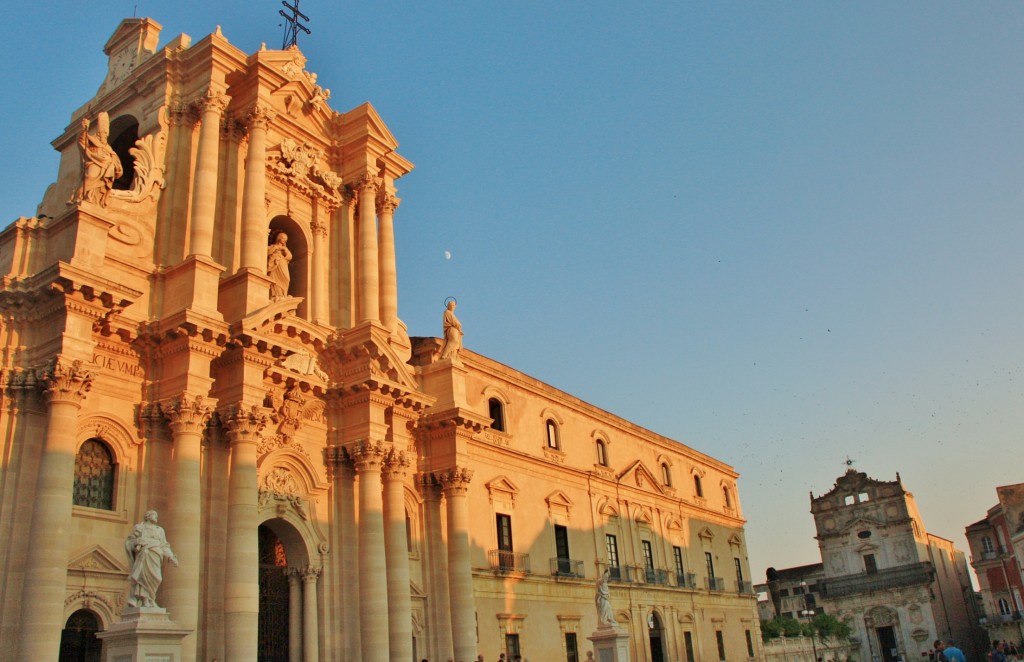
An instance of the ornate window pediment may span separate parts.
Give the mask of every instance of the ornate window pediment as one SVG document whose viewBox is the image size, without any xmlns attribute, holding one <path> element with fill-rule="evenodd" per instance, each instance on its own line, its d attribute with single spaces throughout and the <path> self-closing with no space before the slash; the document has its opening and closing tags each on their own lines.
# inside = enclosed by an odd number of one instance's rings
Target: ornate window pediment
<svg viewBox="0 0 1024 662">
<path fill-rule="evenodd" d="M 496 501 L 509 503 L 514 506 L 520 490 L 513 482 L 504 475 L 501 475 L 484 484 L 488 491 L 490 502 L 493 503 Z"/>
<path fill-rule="evenodd" d="M 569 519 L 571 510 L 575 503 L 561 490 L 557 490 L 546 497 L 545 500 L 548 506 L 549 513 L 553 518 L 557 515 L 562 515 L 567 520 Z"/>
<path fill-rule="evenodd" d="M 630 464 L 625 470 L 618 474 L 617 479 L 628 484 L 634 485 L 638 488 L 663 494 L 665 491 L 659 480 L 652 471 L 645 466 L 642 461 L 638 460 Z"/>
</svg>

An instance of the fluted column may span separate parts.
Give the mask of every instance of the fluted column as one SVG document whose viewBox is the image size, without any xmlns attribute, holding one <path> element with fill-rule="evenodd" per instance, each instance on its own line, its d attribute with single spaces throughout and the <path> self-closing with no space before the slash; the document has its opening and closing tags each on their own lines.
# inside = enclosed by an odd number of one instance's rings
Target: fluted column
<svg viewBox="0 0 1024 662">
<path fill-rule="evenodd" d="M 241 662 L 256 659 L 258 652 L 259 574 L 257 451 L 261 433 L 268 421 L 268 416 L 261 407 L 236 405 L 226 411 L 223 417 L 227 427 L 231 445 L 229 467 L 226 558 L 225 577 L 225 654 L 227 662 Z"/>
<path fill-rule="evenodd" d="M 457 467 L 441 473 L 438 477 L 447 501 L 448 560 L 449 589 L 451 606 L 452 634 L 456 660 L 472 660 L 476 655 L 475 603 L 473 590 L 469 538 L 467 491 L 473 473 L 471 469 Z"/>
<path fill-rule="evenodd" d="M 34 500 L 22 601 L 21 635 L 19 660 L 54 660 L 58 659 L 63 619 L 72 507 L 78 414 L 85 397 L 92 385 L 93 375 L 78 361 L 68 364 L 59 362 L 43 373 L 41 381 L 48 408 L 43 448 Z"/>
<path fill-rule="evenodd" d="M 424 541 L 426 560 L 424 567 L 430 578 L 429 590 L 432 598 L 430 602 L 434 635 L 436 639 L 437 652 L 443 660 L 453 655 L 451 612 L 446 561 L 447 555 L 445 544 L 445 536 L 442 530 L 441 495 L 438 482 L 433 475 L 428 473 L 419 475 L 419 487 L 424 503 Z"/>
<path fill-rule="evenodd" d="M 398 316 L 397 311 L 398 304 L 397 291 L 397 274 L 393 220 L 394 211 L 401 202 L 400 198 L 392 194 L 386 193 L 380 199 L 378 211 L 379 215 L 379 277 L 380 321 L 392 332 L 397 331 Z"/>
<path fill-rule="evenodd" d="M 312 305 L 312 320 L 317 321 L 329 322 L 328 303 L 328 288 L 330 280 L 328 271 L 327 252 L 327 226 L 318 220 L 314 219 L 310 227 L 313 241 L 312 268 L 312 277 L 311 281 L 312 291 L 311 301 Z"/>
<path fill-rule="evenodd" d="M 289 568 L 285 571 L 289 585 L 289 662 L 302 662 L 302 643 L 303 639 L 302 626 L 302 584 L 299 568 Z"/>
<path fill-rule="evenodd" d="M 303 633 L 303 662 L 319 662 L 317 591 L 317 581 L 321 569 L 309 566 L 302 571 L 303 597 L 302 627 Z"/>
<path fill-rule="evenodd" d="M 385 556 L 381 470 L 386 448 L 379 442 L 361 442 L 352 451 L 359 483 L 359 587 L 361 650 L 361 662 L 387 662 L 389 658 L 387 580 Z"/>
<path fill-rule="evenodd" d="M 404 492 L 405 477 L 410 463 L 404 452 L 392 449 L 387 455 L 383 470 L 384 498 L 385 546 L 386 550 L 390 656 L 391 662 L 402 662 L 412 659 L 412 638 L 410 576 Z"/>
<path fill-rule="evenodd" d="M 252 108 L 247 118 L 249 132 L 242 201 L 241 254 L 241 268 L 253 268 L 262 273 L 266 272 L 267 234 L 267 223 L 265 207 L 266 177 L 266 150 L 267 128 L 277 114 L 265 105 L 257 103 Z"/>
<path fill-rule="evenodd" d="M 217 193 L 220 132 L 220 127 L 222 114 L 230 101 L 230 97 L 217 93 L 211 88 L 195 103 L 200 111 L 201 121 L 192 192 L 190 243 L 189 255 L 212 256 L 214 221 Z"/>
<path fill-rule="evenodd" d="M 366 174 L 358 184 L 359 196 L 359 215 L 357 227 L 358 243 L 358 280 L 357 321 L 380 320 L 379 304 L 378 243 L 376 221 L 376 198 L 380 183 L 378 178 Z"/>
<path fill-rule="evenodd" d="M 164 603 L 170 617 L 192 633 L 183 639 L 182 661 L 187 662 L 195 661 L 197 641 L 196 632 L 201 594 L 200 579 L 201 553 L 201 447 L 204 430 L 216 404 L 215 400 L 203 396 L 185 393 L 162 408 L 169 419 L 173 442 L 169 511 L 165 516 L 167 538 L 175 550 L 180 565 L 172 572 L 166 573 L 163 587 Z"/>
</svg>

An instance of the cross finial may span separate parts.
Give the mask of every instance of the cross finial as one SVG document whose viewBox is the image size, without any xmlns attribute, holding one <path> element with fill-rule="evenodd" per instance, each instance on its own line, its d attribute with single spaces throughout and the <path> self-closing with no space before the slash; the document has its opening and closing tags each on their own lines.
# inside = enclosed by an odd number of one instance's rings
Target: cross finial
<svg viewBox="0 0 1024 662">
<path fill-rule="evenodd" d="M 285 29 L 282 50 L 287 49 L 293 46 L 297 46 L 297 41 L 299 30 L 307 34 L 311 34 L 310 29 L 301 23 L 300 19 L 308 22 L 311 19 L 299 10 L 299 0 L 293 0 L 294 4 L 290 4 L 287 0 L 282 0 L 281 4 L 291 13 L 279 9 L 279 13 L 285 20 Z"/>
<path fill-rule="evenodd" d="M 843 464 L 845 465 L 848 471 L 853 470 L 854 460 L 852 459 L 847 455 L 845 460 Z"/>
</svg>

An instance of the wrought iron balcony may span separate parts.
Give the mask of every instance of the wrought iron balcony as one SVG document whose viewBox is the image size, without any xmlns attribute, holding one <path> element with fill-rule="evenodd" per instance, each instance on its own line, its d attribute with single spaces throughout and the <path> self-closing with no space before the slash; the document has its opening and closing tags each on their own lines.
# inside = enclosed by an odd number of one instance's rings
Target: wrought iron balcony
<svg viewBox="0 0 1024 662">
<path fill-rule="evenodd" d="M 550 559 L 551 575 L 559 577 L 568 577 L 583 578 L 584 574 L 583 561 L 567 558 L 555 557 Z"/>
<path fill-rule="evenodd" d="M 675 573 L 677 587 L 682 588 L 697 589 L 696 577 L 695 573 L 679 573 Z"/>
<path fill-rule="evenodd" d="M 921 584 L 929 584 L 934 576 L 934 571 L 930 562 L 917 563 L 879 570 L 873 573 L 860 573 L 836 577 L 832 577 L 819 581 L 819 591 L 822 596 L 829 598 L 837 598 L 859 593 L 863 593 Z"/>
<path fill-rule="evenodd" d="M 610 580 L 618 582 L 631 583 L 634 581 L 633 572 L 633 568 L 628 566 L 609 566 L 608 568 Z"/>
<path fill-rule="evenodd" d="M 710 591 L 725 591 L 725 583 L 724 578 L 716 577 L 707 577 L 706 580 L 706 588 Z"/>
<path fill-rule="evenodd" d="M 528 554 L 501 550 L 490 550 L 488 553 L 488 558 L 491 569 L 499 572 L 518 573 L 530 573 L 530 559 Z"/>
<path fill-rule="evenodd" d="M 747 581 L 737 581 L 737 592 L 741 594 L 754 594 L 754 591 L 752 583 Z"/>
<path fill-rule="evenodd" d="M 667 570 L 659 569 L 645 569 L 644 575 L 645 577 L 645 582 L 649 584 L 660 585 L 668 585 L 668 578 L 669 574 Z"/>
</svg>

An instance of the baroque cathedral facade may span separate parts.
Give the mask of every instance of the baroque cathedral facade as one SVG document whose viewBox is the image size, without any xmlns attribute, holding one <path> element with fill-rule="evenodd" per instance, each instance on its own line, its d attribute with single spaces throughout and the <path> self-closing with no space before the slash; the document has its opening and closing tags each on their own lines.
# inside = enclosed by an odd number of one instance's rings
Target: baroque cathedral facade
<svg viewBox="0 0 1024 662">
<path fill-rule="evenodd" d="M 124 618 L 129 578 L 124 538 L 155 509 L 179 564 L 165 568 L 157 600 L 183 632 L 183 661 L 330 660 L 374 662 L 515 657 L 576 662 L 586 659 L 595 628 L 594 581 L 608 570 L 611 608 L 637 662 L 757 658 L 761 647 L 735 470 L 721 461 L 608 413 L 498 362 L 434 338 L 411 338 L 398 315 L 394 233 L 399 179 L 413 168 L 370 103 L 337 113 L 298 49 L 242 52 L 217 31 L 196 42 L 182 34 L 161 45 L 159 23 L 135 18 L 123 20 L 104 47 L 110 67 L 95 96 L 77 110 L 53 144 L 61 155 L 59 171 L 33 217 L 20 217 L 0 233 L 2 380 L 0 415 L 0 660 L 99 660 L 103 633 Z"/>
</svg>

